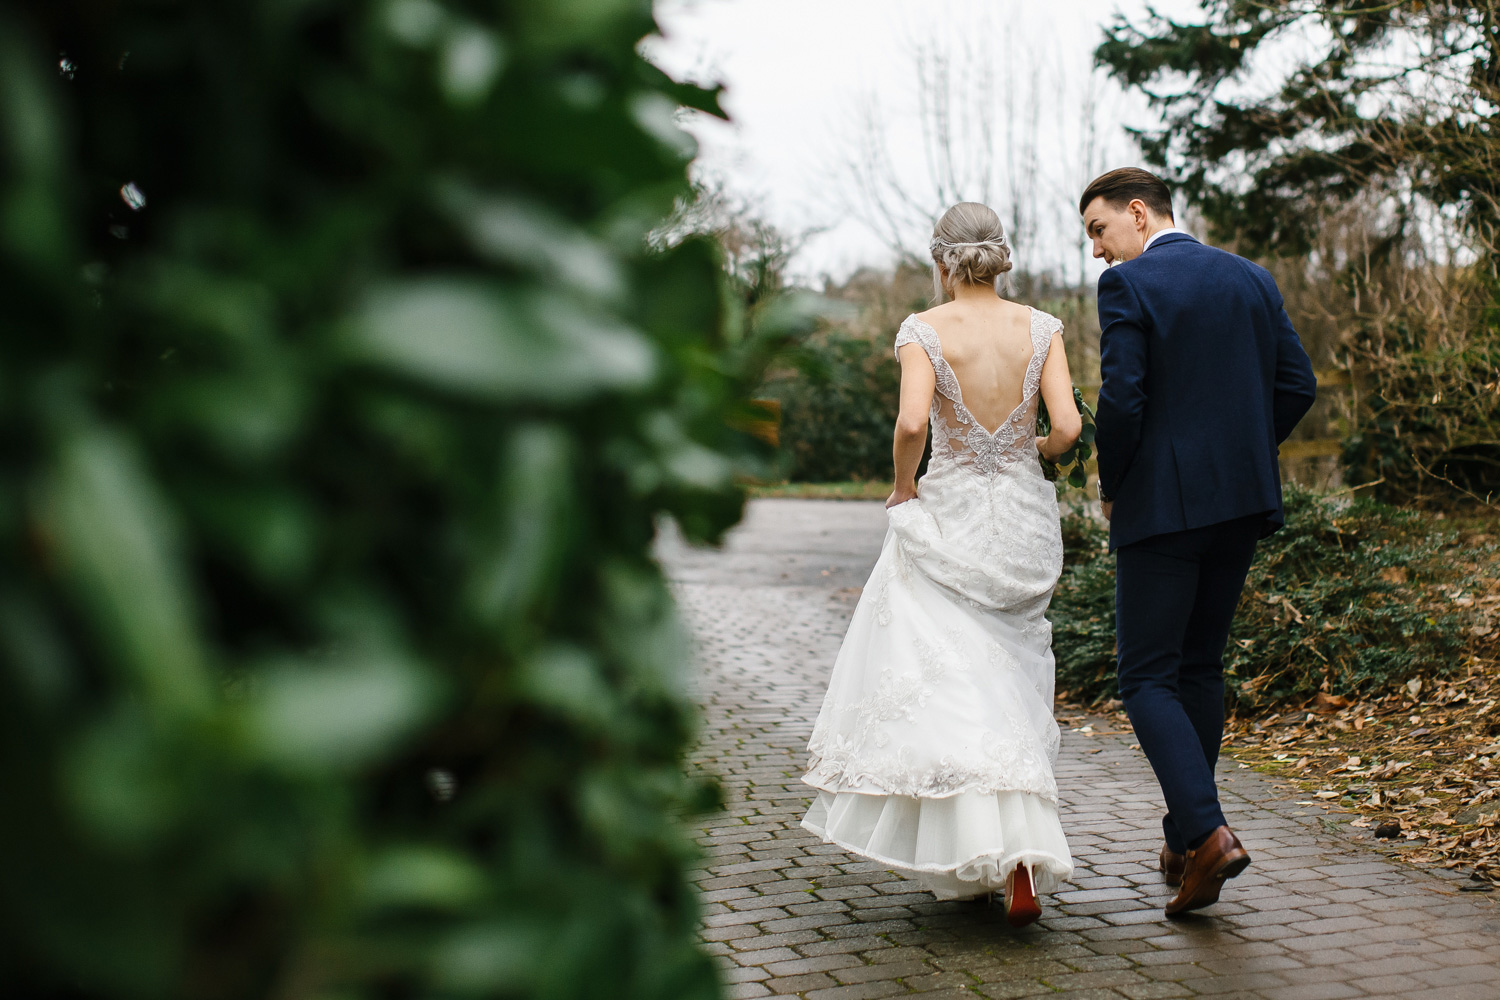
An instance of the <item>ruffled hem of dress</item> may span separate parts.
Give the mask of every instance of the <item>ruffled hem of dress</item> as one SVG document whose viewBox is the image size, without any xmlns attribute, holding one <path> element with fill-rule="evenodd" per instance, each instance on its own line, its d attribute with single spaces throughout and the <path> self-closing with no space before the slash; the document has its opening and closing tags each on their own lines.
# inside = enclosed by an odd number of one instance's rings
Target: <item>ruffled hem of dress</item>
<svg viewBox="0 0 1500 1000">
<path fill-rule="evenodd" d="M 866 775 L 858 782 L 852 782 L 842 777 L 830 780 L 820 778 L 815 774 L 820 762 L 813 760 L 801 781 L 820 792 L 832 795 L 849 794 L 873 797 L 892 797 L 940 800 L 968 794 L 992 795 L 1010 793 L 1030 795 L 1056 806 L 1060 803 L 1055 787 L 1019 785 L 1010 777 L 998 777 L 992 781 L 971 780 L 950 788 L 934 790 L 924 786 L 920 791 L 914 791 L 909 785 Z"/>
<path fill-rule="evenodd" d="M 800 825 L 825 841 L 909 875 L 941 900 L 963 899 L 1003 890 L 1006 879 L 1019 864 L 1029 867 L 1037 893 L 1052 893 L 1073 875 L 1074 865 L 1053 804 L 1026 792 L 974 793 L 969 797 L 935 799 L 822 792 L 815 798 Z"/>
</svg>

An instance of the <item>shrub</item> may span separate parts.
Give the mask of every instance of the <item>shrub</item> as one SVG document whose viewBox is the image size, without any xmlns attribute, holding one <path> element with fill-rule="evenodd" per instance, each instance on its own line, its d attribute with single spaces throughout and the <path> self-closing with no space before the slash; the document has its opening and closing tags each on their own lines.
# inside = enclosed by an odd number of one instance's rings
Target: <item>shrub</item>
<svg viewBox="0 0 1500 1000">
<path fill-rule="evenodd" d="M 719 992 L 711 960 L 695 946 L 696 898 L 682 878 L 693 853 L 674 816 L 711 800 L 678 767 L 693 724 L 681 677 L 688 649 L 649 549 L 657 516 L 673 515 L 692 539 L 715 539 L 742 510 L 734 474 L 757 468 L 758 445 L 728 428 L 765 352 L 741 333 L 709 240 L 648 254 L 644 237 L 685 191 L 690 144 L 671 122 L 681 102 L 717 113 L 715 94 L 675 84 L 637 55 L 636 42 L 654 29 L 647 0 L 594 5 L 397 2 L 86 4 L 0 3 L 0 259 L 7 323 L 0 349 L 0 771 L 6 805 L 0 852 L 12 861 L 0 905 L 0 978 L 12 996 L 87 998 L 417 997 L 710 998 Z"/>
<path fill-rule="evenodd" d="M 1060 694 L 1090 702 L 1112 697 L 1115 690 L 1115 575 L 1112 557 L 1107 555 L 1107 530 L 1088 515 L 1071 510 L 1063 515 L 1064 569 L 1053 596 L 1048 615 L 1053 625 L 1053 650 L 1056 663 L 1056 681 Z"/>
<path fill-rule="evenodd" d="M 1465 582 L 1449 558 L 1456 536 L 1435 526 L 1428 516 L 1367 500 L 1324 499 L 1300 489 L 1289 489 L 1286 528 L 1263 543 L 1251 571 L 1226 654 L 1226 679 L 1240 700 L 1255 704 L 1306 698 L 1321 690 L 1344 695 L 1368 694 L 1412 678 L 1448 674 L 1462 662 L 1461 618 L 1446 599 L 1428 588 Z"/>
<path fill-rule="evenodd" d="M 1368 694 L 1418 676 L 1426 677 L 1450 673 L 1464 658 L 1463 620 L 1437 588 L 1441 585 L 1468 585 L 1464 572 L 1451 558 L 1454 534 L 1435 528 L 1429 517 L 1371 501 L 1321 497 L 1299 488 L 1286 488 L 1287 527 L 1260 543 L 1226 649 L 1226 679 L 1230 697 L 1250 706 L 1306 699 L 1321 690 L 1343 695 Z M 1080 700 L 1095 701 L 1114 696 L 1114 559 L 1102 555 L 1105 529 L 1075 514 L 1066 522 L 1067 560 L 1051 609 L 1059 687 Z"/>
<path fill-rule="evenodd" d="M 785 476 L 796 482 L 879 481 L 891 479 L 892 430 L 899 405 L 900 371 L 888 345 L 832 332 L 803 343 L 789 358 L 797 370 L 769 383 L 763 394 L 782 403 L 780 434 Z"/>
<path fill-rule="evenodd" d="M 1381 497 L 1408 501 L 1434 498 L 1452 502 L 1463 495 L 1489 502 L 1500 496 L 1500 332 L 1486 327 L 1470 331 L 1457 346 L 1425 348 L 1361 337 L 1353 357 L 1364 384 L 1364 398 L 1355 418 L 1353 431 L 1344 443 L 1342 459 L 1351 482 L 1376 484 Z"/>
</svg>

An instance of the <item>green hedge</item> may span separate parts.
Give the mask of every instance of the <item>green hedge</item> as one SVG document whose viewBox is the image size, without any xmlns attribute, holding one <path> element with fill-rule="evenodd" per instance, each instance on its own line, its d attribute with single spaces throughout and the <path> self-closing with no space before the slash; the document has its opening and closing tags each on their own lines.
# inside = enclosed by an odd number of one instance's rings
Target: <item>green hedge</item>
<svg viewBox="0 0 1500 1000">
<path fill-rule="evenodd" d="M 637 55 L 637 40 L 654 30 L 648 2 L 122 2 L 0 3 L 0 254 L 6 312 L 0 362 L 0 779 L 3 792 L 0 979 L 10 996 L 86 998 L 715 997 L 712 962 L 694 946 L 696 903 L 681 874 L 693 855 L 673 816 L 713 802 L 678 769 L 693 723 L 682 674 L 688 651 L 650 547 L 657 516 L 673 515 L 692 539 L 714 539 L 742 510 L 735 475 L 765 470 L 756 443 L 730 429 L 767 353 L 746 329 L 709 240 L 648 254 L 645 236 L 685 192 L 690 142 L 672 123 L 680 103 L 717 113 L 716 94 L 674 84 Z"/>
<path fill-rule="evenodd" d="M 1409 679 L 1445 674 L 1460 666 L 1464 657 L 1463 619 L 1435 589 L 1439 584 L 1471 585 L 1452 555 L 1457 536 L 1436 526 L 1427 516 L 1367 500 L 1322 497 L 1298 487 L 1286 488 L 1287 526 L 1259 544 L 1224 657 L 1229 697 L 1248 706 L 1307 699 L 1322 689 L 1340 695 L 1370 694 Z M 1083 515 L 1071 514 L 1064 520 L 1065 568 L 1050 609 L 1059 688 L 1089 702 L 1115 697 L 1114 559 L 1104 553 L 1106 530 Z"/>
<path fill-rule="evenodd" d="M 1479 500 L 1491 505 L 1500 495 L 1500 327 L 1500 306 L 1492 305 L 1485 315 L 1454 338 L 1465 341 L 1458 347 L 1422 348 L 1415 343 L 1425 332 L 1404 326 L 1383 334 L 1362 331 L 1355 336 L 1356 348 L 1350 358 L 1360 377 L 1359 407 L 1351 409 L 1352 431 L 1343 443 L 1342 460 L 1348 482 L 1370 484 L 1380 498 L 1400 502 L 1437 502 L 1449 506 Z M 1486 285 L 1485 290 L 1500 299 L 1496 289 Z"/>
<path fill-rule="evenodd" d="M 784 476 L 795 482 L 889 481 L 892 474 L 892 440 L 895 417 L 899 407 L 900 370 L 889 345 L 833 331 L 799 345 L 786 359 L 796 370 L 768 383 L 762 394 L 781 403 L 780 438 Z"/>
</svg>

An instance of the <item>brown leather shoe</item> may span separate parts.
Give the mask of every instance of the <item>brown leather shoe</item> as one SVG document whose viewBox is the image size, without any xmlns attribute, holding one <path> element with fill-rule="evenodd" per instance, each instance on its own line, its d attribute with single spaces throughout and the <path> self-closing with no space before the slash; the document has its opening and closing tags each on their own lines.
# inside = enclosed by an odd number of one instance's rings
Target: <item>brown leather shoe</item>
<svg viewBox="0 0 1500 1000">
<path fill-rule="evenodd" d="M 1186 856 L 1172 851 L 1164 844 L 1159 855 L 1160 869 L 1166 884 L 1170 886 L 1179 886 L 1182 881 L 1186 863 Z"/>
<path fill-rule="evenodd" d="M 1166 916 L 1171 916 L 1210 905 L 1217 901 L 1224 881 L 1240 874 L 1250 864 L 1250 857 L 1238 839 L 1226 825 L 1215 829 L 1200 846 L 1187 852 L 1181 890 L 1165 909 Z"/>
</svg>

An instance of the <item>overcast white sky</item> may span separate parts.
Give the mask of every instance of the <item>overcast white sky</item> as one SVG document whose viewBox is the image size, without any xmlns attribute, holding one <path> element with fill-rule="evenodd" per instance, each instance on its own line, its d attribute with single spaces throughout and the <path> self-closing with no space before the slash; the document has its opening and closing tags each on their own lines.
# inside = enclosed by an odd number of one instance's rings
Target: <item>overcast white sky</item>
<svg viewBox="0 0 1500 1000">
<path fill-rule="evenodd" d="M 893 173 L 921 201 L 933 199 L 920 125 L 914 55 L 920 49 L 949 55 L 965 79 L 984 70 L 994 73 L 993 87 L 958 92 L 947 99 L 960 117 L 975 101 L 1004 104 L 984 157 L 1000 184 L 987 192 L 1009 227 L 1018 212 L 1006 193 L 1015 188 L 1029 192 L 1019 210 L 1034 217 L 1016 244 L 1017 257 L 1073 280 L 1092 280 L 1102 267 L 1084 258 L 1075 197 L 1096 169 L 1137 162 L 1123 126 L 1152 122 L 1142 101 L 1128 97 L 1090 66 L 1103 26 L 1119 11 L 1136 18 L 1144 14 L 1145 0 L 777 0 L 657 0 L 663 38 L 647 41 L 647 54 L 673 76 L 726 84 L 725 105 L 734 122 L 726 127 L 703 117 L 689 125 L 700 143 L 699 175 L 721 179 L 732 192 L 752 202 L 766 218 L 793 233 L 814 231 L 796 263 L 800 277 L 844 276 L 862 264 L 886 264 L 893 258 L 850 179 L 847 166 L 862 138 L 876 138 L 888 152 Z M 1017 180 L 1007 160 L 1006 125 L 1023 135 L 1034 112 L 1039 176 Z M 1085 107 L 1092 92 L 1100 125 L 1093 158 L 1085 157 Z M 1156 8 L 1180 20 L 1199 20 L 1195 0 L 1157 0 Z M 910 225 L 899 241 L 913 252 L 923 251 L 927 234 Z M 979 185 L 959 178 L 964 198 L 980 198 Z"/>
</svg>

